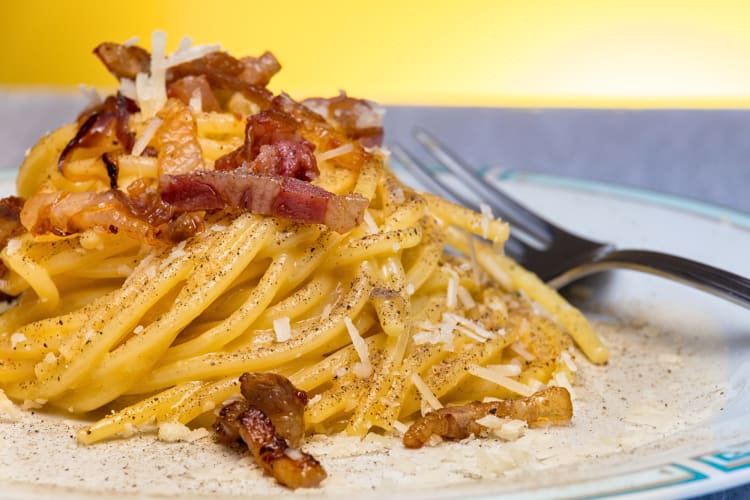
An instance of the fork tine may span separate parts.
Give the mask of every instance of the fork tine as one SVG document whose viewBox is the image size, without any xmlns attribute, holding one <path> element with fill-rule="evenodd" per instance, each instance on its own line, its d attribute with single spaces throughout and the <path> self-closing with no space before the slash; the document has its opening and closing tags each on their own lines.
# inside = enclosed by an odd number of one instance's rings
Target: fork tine
<svg viewBox="0 0 750 500">
<path fill-rule="evenodd" d="M 393 144 L 390 148 L 392 152 L 399 162 L 403 164 L 422 186 L 430 191 L 443 197 L 449 199 L 459 202 L 478 210 L 477 202 L 466 199 L 445 187 L 443 183 L 436 177 L 432 173 L 429 168 L 404 148 L 398 144 Z M 523 241 L 512 234 L 504 245 L 504 249 L 507 254 L 522 265 L 524 257 L 531 255 L 534 249 Z"/>
<path fill-rule="evenodd" d="M 520 230 L 545 244 L 549 243 L 559 228 L 540 217 L 495 187 L 488 185 L 487 180 L 480 176 L 473 168 L 468 165 L 433 136 L 421 128 L 417 128 L 414 132 L 415 138 L 443 165 L 464 182 L 488 204 L 492 207 L 495 212 Z"/>
<path fill-rule="evenodd" d="M 444 198 L 458 202 L 461 202 L 454 193 L 443 186 L 433 175 L 425 165 L 405 149 L 397 143 L 390 147 L 391 151 L 396 157 L 408 170 L 424 188 Z M 477 209 L 475 202 L 470 202 L 470 205 L 475 205 L 471 208 Z"/>
</svg>

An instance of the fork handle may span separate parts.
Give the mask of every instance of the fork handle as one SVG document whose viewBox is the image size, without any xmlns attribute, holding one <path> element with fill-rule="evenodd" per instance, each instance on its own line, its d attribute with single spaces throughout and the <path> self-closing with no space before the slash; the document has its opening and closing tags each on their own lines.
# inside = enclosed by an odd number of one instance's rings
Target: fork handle
<svg viewBox="0 0 750 500">
<path fill-rule="evenodd" d="M 622 268 L 636 270 L 672 279 L 733 302 L 750 309 L 750 279 L 709 265 L 685 258 L 654 251 L 642 250 L 615 250 L 606 253 L 594 261 L 566 272 L 548 282 L 554 287 L 558 288 L 579 278 L 601 271 L 614 268 Z"/>
</svg>

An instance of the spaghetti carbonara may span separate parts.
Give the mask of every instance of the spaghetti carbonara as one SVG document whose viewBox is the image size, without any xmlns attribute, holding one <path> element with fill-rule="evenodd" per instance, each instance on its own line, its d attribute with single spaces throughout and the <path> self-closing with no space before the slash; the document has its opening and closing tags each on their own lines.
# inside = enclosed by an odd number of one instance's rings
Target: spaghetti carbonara
<svg viewBox="0 0 750 500">
<path fill-rule="evenodd" d="M 606 361 L 606 351 L 579 311 L 500 251 L 509 231 L 506 223 L 403 185 L 389 168 L 382 142 L 381 111 L 374 103 L 346 96 L 297 102 L 285 94 L 273 95 L 265 86 L 280 67 L 272 54 L 236 59 L 214 47 L 183 44 L 167 56 L 162 35 L 154 35 L 151 53 L 134 45 L 102 44 L 94 51 L 120 83 L 116 94 L 92 103 L 75 122 L 48 134 L 30 151 L 17 177 L 18 198 L 3 199 L 2 291 L 11 303 L 0 317 L 0 389 L 19 406 L 52 408 L 94 418 L 76 436 L 85 445 L 170 423 L 198 425 L 211 420 L 222 403 L 237 396 L 242 372 L 273 372 L 284 376 L 309 396 L 303 420 L 308 433 L 399 433 L 420 414 L 475 400 L 528 398 L 546 386 L 571 387 L 575 370 L 573 343 L 596 364 Z"/>
</svg>

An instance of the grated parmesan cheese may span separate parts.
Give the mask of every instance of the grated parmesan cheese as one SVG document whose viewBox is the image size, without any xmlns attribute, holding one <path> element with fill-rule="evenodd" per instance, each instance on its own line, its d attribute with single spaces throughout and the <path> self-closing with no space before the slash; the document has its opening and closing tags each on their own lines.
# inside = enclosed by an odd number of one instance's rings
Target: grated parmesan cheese
<svg viewBox="0 0 750 500">
<path fill-rule="evenodd" d="M 28 399 L 24 400 L 21 406 L 22 410 L 29 410 L 42 408 L 47 401 L 46 399 L 38 399 L 30 400 Z"/>
<path fill-rule="evenodd" d="M 317 161 L 320 162 L 327 161 L 350 152 L 353 151 L 354 147 L 352 143 L 347 143 L 343 145 L 329 150 L 328 150 L 317 155 L 316 156 Z"/>
<path fill-rule="evenodd" d="M 291 333 L 290 318 L 287 316 L 286 316 L 275 319 L 273 322 L 273 328 L 276 338 L 276 342 L 284 342 L 288 341 L 291 337 Z"/>
<path fill-rule="evenodd" d="M 368 347 L 367 344 L 361 336 L 358 330 L 349 317 L 348 316 L 343 319 L 347 330 L 352 341 L 352 344 L 360 359 L 360 362 L 355 363 L 353 367 L 353 371 L 356 376 L 360 378 L 366 378 L 370 376 L 372 372 L 372 366 L 369 357 Z"/>
<path fill-rule="evenodd" d="M 504 420 L 492 414 L 488 414 L 484 416 L 475 420 L 476 423 L 482 426 L 492 430 L 501 428 L 504 422 Z"/>
<path fill-rule="evenodd" d="M 143 132 L 140 137 L 138 137 L 134 143 L 132 151 L 132 156 L 140 156 L 148 145 L 161 125 L 163 121 L 160 117 L 153 117 L 148 122 L 144 128 Z"/>
<path fill-rule="evenodd" d="M 563 371 L 559 371 L 555 373 L 553 378 L 555 385 L 565 388 L 570 394 L 571 398 L 575 398 L 575 393 L 573 388 L 568 378 L 566 373 Z"/>
<path fill-rule="evenodd" d="M 479 207 L 482 215 L 481 225 L 482 233 L 483 238 L 488 239 L 490 221 L 494 219 L 491 207 L 485 203 L 480 203 Z"/>
<path fill-rule="evenodd" d="M 17 344 L 25 342 L 27 338 L 23 333 L 17 332 L 13 333 L 10 337 L 11 345 L 11 349 L 16 349 Z"/>
<path fill-rule="evenodd" d="M 298 461 L 303 460 L 304 456 L 300 450 L 295 448 L 289 447 L 288 447 L 284 449 L 284 454 L 288 457 L 293 460 Z"/>
<path fill-rule="evenodd" d="M 406 292 L 409 296 L 414 295 L 415 292 L 415 288 L 413 284 L 412 283 L 408 283 L 406 286 L 405 290 Z"/>
<path fill-rule="evenodd" d="M 120 80 L 120 84 L 117 90 L 125 97 L 132 100 L 137 100 L 137 94 L 135 84 L 135 82 L 131 79 L 124 78 Z"/>
<path fill-rule="evenodd" d="M 166 56 L 166 33 L 157 30 L 152 33 L 152 49 L 149 74 L 143 73 L 137 73 L 134 85 L 134 97 L 141 111 L 142 116 L 146 119 L 152 118 L 163 106 L 167 99 L 166 90 L 166 73 L 169 68 L 204 56 L 221 48 L 217 45 L 191 46 L 191 39 L 184 37 L 178 48 L 173 54 Z M 124 79 L 121 83 L 121 91 L 130 86 L 129 84 L 123 84 Z"/>
<path fill-rule="evenodd" d="M 411 375 L 411 380 L 415 387 L 421 395 L 423 401 L 433 410 L 437 410 L 443 408 L 443 406 L 438 399 L 423 380 L 416 372 Z"/>
<path fill-rule="evenodd" d="M 502 439 L 508 441 L 518 440 L 524 434 L 525 430 L 528 426 L 524 420 L 512 419 L 510 420 L 504 420 L 499 429 L 493 430 L 493 434 Z"/>
<path fill-rule="evenodd" d="M 144 326 L 142 325 L 137 325 L 133 330 L 133 334 L 137 335 L 143 332 L 144 330 Z"/>
<path fill-rule="evenodd" d="M 403 189 L 399 187 L 395 187 L 397 188 L 393 189 L 392 194 L 393 198 L 392 199 L 393 203 L 397 204 L 401 204 L 405 202 L 406 198 Z"/>
<path fill-rule="evenodd" d="M 17 238 L 13 238 L 9 240 L 8 241 L 6 245 L 6 251 L 7 255 L 12 255 L 14 254 L 21 249 L 22 245 L 21 241 Z"/>
<path fill-rule="evenodd" d="M 499 375 L 511 377 L 520 375 L 522 371 L 520 366 L 516 364 L 498 364 L 488 365 L 485 367 L 495 372 Z"/>
<path fill-rule="evenodd" d="M 47 364 L 53 364 L 56 362 L 57 358 L 55 354 L 51 352 L 48 352 L 45 357 L 44 356 L 43 362 Z"/>
<path fill-rule="evenodd" d="M 201 113 L 203 108 L 202 103 L 202 95 L 199 89 L 195 89 L 192 93 L 189 102 L 189 107 L 193 113 Z"/>
<path fill-rule="evenodd" d="M 473 331 L 466 327 L 462 325 L 457 325 L 455 329 L 457 331 L 472 339 L 477 342 L 482 343 L 486 342 L 486 339 L 478 335 Z"/>
<path fill-rule="evenodd" d="M 79 89 L 82 95 L 86 98 L 88 102 L 91 107 L 100 105 L 103 101 L 101 97 L 95 88 L 83 84 L 79 84 Z"/>
<path fill-rule="evenodd" d="M 489 369 L 474 364 L 469 366 L 468 372 L 475 376 L 494 383 L 513 392 L 525 397 L 531 396 L 535 391 L 530 387 L 513 379 L 500 375 Z"/>
<path fill-rule="evenodd" d="M 123 46 L 128 47 L 135 45 L 139 41 L 139 37 L 137 36 L 133 36 L 128 39 L 124 42 L 122 44 Z"/>
<path fill-rule="evenodd" d="M 377 225 L 370 212 L 367 209 L 364 214 L 363 219 L 367 227 L 369 234 L 376 234 L 380 231 Z"/>
<path fill-rule="evenodd" d="M 570 372 L 575 372 L 577 371 L 577 367 L 574 362 L 569 352 L 565 351 L 563 351 L 560 356 L 562 361 Z"/>
<path fill-rule="evenodd" d="M 322 395 L 319 393 L 309 399 L 307 404 L 310 406 L 314 405 L 320 401 L 321 399 L 322 401 Z"/>
<path fill-rule="evenodd" d="M 453 352 L 454 350 L 454 338 L 452 330 L 444 329 L 437 325 L 432 325 L 428 323 L 426 328 L 419 331 L 413 335 L 413 341 L 415 345 L 430 344 L 443 344 L 446 351 Z"/>
<path fill-rule="evenodd" d="M 443 268 L 448 272 L 450 276 L 448 281 L 446 295 L 446 306 L 450 309 L 455 309 L 457 305 L 457 296 L 459 283 L 459 279 L 457 273 L 451 269 L 447 267 Z"/>
<path fill-rule="evenodd" d="M 203 438 L 209 436 L 208 430 L 202 427 L 192 430 L 188 427 L 178 422 L 166 422 L 158 425 L 158 440 L 166 442 L 176 442 L 180 441 L 187 442 L 193 442 Z"/>
<path fill-rule="evenodd" d="M 457 291 L 458 298 L 466 309 L 470 309 L 476 306 L 475 302 L 469 291 L 463 286 L 459 285 Z"/>
<path fill-rule="evenodd" d="M 462 316 L 451 313 L 444 313 L 443 317 L 447 316 L 453 320 L 459 325 L 461 325 L 467 328 L 477 335 L 485 339 L 495 338 L 497 334 L 490 331 L 485 328 L 478 323 Z"/>
<path fill-rule="evenodd" d="M 520 343 L 516 342 L 516 343 L 511 344 L 510 348 L 520 356 L 526 361 L 533 361 L 536 357 L 529 351 Z M 525 319 L 522 321 L 526 321 Z M 523 327 L 520 328 L 523 329 Z"/>
<path fill-rule="evenodd" d="M 403 436 L 407 431 L 409 427 L 409 426 L 397 420 L 395 420 L 392 425 L 394 429 L 399 435 Z"/>
<path fill-rule="evenodd" d="M 21 411 L 7 396 L 1 388 L 0 390 L 0 422 L 4 419 L 11 421 L 15 421 L 21 418 Z"/>
<path fill-rule="evenodd" d="M 180 45 L 176 51 L 165 59 L 165 69 L 167 69 L 205 56 L 210 53 L 219 51 L 222 48 L 218 45 L 202 45 L 192 46 L 192 40 L 188 37 L 184 37 L 181 41 Z"/>
</svg>

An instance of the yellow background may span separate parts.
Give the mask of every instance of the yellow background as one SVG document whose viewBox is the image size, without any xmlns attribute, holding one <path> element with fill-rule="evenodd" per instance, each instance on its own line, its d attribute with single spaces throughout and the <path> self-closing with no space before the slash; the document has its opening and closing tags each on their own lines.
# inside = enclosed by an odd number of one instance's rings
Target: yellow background
<svg viewBox="0 0 750 500">
<path fill-rule="evenodd" d="M 275 90 L 285 90 L 297 97 L 334 94 L 340 89 L 387 103 L 472 105 L 706 107 L 750 107 L 750 1 L 484 1 L 480 0 L 440 1 L 382 0 L 378 2 L 334 1 L 174 1 L 136 0 L 112 2 L 76 1 L 0 0 L 0 45 L 4 55 L 0 68 L 0 85 L 74 85 L 81 83 L 112 87 L 114 81 L 90 52 L 99 41 L 124 41 L 134 35 L 149 49 L 151 31 L 158 28 L 167 31 L 172 50 L 183 35 L 190 35 L 196 43 L 219 43 L 234 55 L 251 55 L 270 48 L 285 67 L 270 85 Z"/>
</svg>

